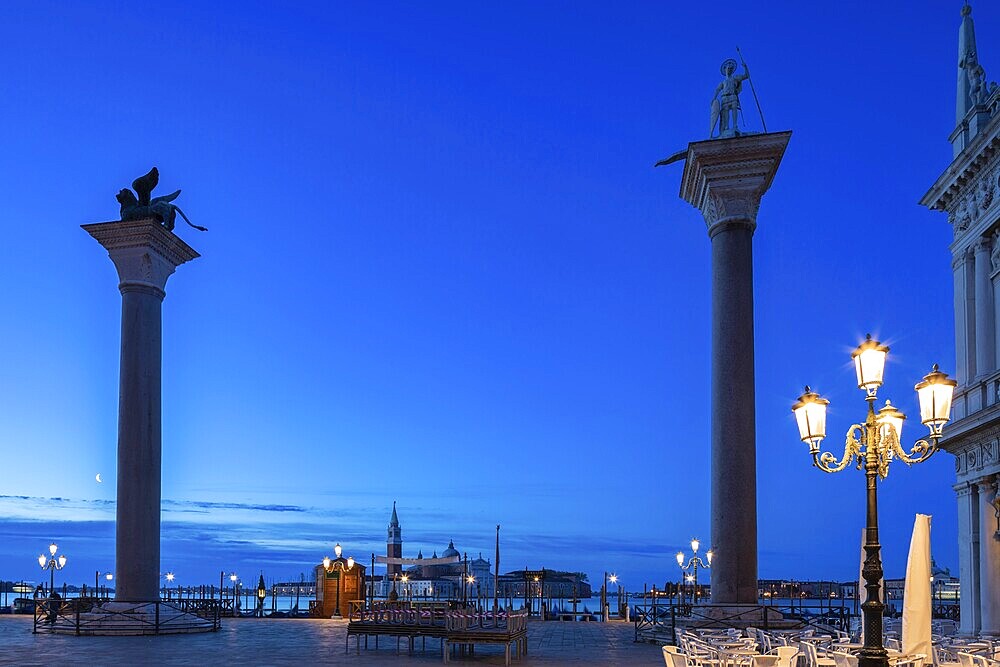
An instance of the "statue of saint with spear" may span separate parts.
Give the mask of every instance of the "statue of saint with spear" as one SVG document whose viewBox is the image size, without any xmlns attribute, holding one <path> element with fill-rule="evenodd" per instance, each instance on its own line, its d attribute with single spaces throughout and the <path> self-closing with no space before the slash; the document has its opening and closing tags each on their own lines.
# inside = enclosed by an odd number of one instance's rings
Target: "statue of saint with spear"
<svg viewBox="0 0 1000 667">
<path fill-rule="evenodd" d="M 737 52 L 741 58 L 743 70 L 743 74 L 736 74 L 737 66 L 736 60 L 729 58 L 722 63 L 720 70 L 724 77 L 723 81 L 718 84 L 713 97 L 711 112 L 710 137 L 714 136 L 717 127 L 721 138 L 733 137 L 741 134 L 737 124 L 739 114 L 741 110 L 739 95 L 742 90 L 742 82 L 746 80 L 750 85 L 763 125 L 764 120 L 752 81 L 746 64 L 737 46 Z M 766 133 L 766 124 L 763 129 Z"/>
</svg>

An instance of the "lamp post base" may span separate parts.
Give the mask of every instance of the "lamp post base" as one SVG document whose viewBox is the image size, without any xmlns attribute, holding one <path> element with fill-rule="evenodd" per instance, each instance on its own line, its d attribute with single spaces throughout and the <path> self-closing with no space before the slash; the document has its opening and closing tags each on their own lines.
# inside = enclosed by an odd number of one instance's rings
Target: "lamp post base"
<svg viewBox="0 0 1000 667">
<path fill-rule="evenodd" d="M 859 652 L 858 659 L 858 667 L 888 667 L 888 655 L 885 649 L 875 649 L 869 650 L 863 649 Z"/>
</svg>

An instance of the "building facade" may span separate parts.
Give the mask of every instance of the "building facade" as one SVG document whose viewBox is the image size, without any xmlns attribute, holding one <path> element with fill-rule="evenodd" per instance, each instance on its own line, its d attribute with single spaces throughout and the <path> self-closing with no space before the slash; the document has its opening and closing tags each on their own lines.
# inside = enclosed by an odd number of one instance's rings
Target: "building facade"
<svg viewBox="0 0 1000 667">
<path fill-rule="evenodd" d="M 1000 328 L 996 325 L 1000 307 L 1000 109 L 1000 90 L 995 83 L 988 83 L 976 44 L 971 8 L 967 3 L 961 10 L 957 64 L 956 126 L 949 139 L 953 147 L 953 160 L 919 203 L 931 209 L 946 212 L 955 236 L 950 248 L 953 260 L 957 387 L 953 407 L 953 419 L 944 430 L 941 446 L 955 457 L 957 483 L 954 487 L 958 502 L 959 558 L 961 589 L 960 631 L 965 634 L 1000 635 L 1000 501 L 996 495 L 1000 469 Z"/>
</svg>

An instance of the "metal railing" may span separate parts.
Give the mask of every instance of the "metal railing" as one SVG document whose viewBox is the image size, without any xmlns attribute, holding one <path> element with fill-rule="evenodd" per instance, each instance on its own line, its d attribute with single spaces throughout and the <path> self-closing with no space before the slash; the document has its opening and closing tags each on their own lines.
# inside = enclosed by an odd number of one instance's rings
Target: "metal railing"
<svg viewBox="0 0 1000 667">
<path fill-rule="evenodd" d="M 635 631 L 635 642 L 664 638 L 668 633 L 671 641 L 676 642 L 676 628 L 680 619 L 685 627 L 711 629 L 742 628 L 749 624 L 767 631 L 771 625 L 780 622 L 782 629 L 814 629 L 826 632 L 832 629 L 849 631 L 852 617 L 849 606 L 832 607 L 827 604 L 813 606 L 798 604 L 791 606 L 767 605 L 743 605 L 728 615 L 719 616 L 717 609 L 694 606 L 687 604 L 633 604 Z"/>
<path fill-rule="evenodd" d="M 217 631 L 221 626 L 221 609 L 218 599 L 188 599 L 162 602 L 135 603 L 123 609 L 110 608 L 97 604 L 91 599 L 70 598 L 66 599 L 40 599 L 34 601 L 33 620 L 33 632 L 84 635 L 152 635 L 207 631 Z"/>
</svg>

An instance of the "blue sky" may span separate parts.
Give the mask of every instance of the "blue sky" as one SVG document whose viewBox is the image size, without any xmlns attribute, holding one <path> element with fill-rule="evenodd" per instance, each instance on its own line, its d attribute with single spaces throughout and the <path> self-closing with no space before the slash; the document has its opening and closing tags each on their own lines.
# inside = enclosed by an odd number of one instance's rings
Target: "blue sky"
<svg viewBox="0 0 1000 667">
<path fill-rule="evenodd" d="M 879 8 L 867 3 L 313 3 L 27 3 L 3 8 L 0 124 L 0 198 L 5 239 L 0 275 L 4 380 L 0 385 L 0 578 L 40 578 L 32 559 L 54 538 L 71 557 L 67 579 L 81 582 L 112 565 L 120 301 L 112 264 L 79 224 L 116 219 L 115 192 L 157 164 L 163 193 L 183 188 L 178 204 L 209 233 L 177 229 L 203 256 L 171 277 L 164 306 L 163 566 L 189 582 L 211 582 L 223 568 L 295 578 L 340 542 L 357 558 L 382 550 L 392 500 L 399 501 L 406 554 L 443 548 L 452 537 L 461 550 L 491 552 L 494 524 L 503 524 L 504 566 L 618 571 L 628 587 L 677 579 L 672 554 L 693 536 L 708 537 L 710 245 L 699 213 L 678 198 L 680 166 L 652 169 L 652 163 L 707 135 L 709 104 L 721 61 L 743 49 L 770 129 L 795 131 L 785 159 L 760 212 L 755 242 L 760 576 L 853 579 L 865 499 L 861 473 L 821 474 L 797 438 L 789 407 L 807 382 L 831 399 L 830 447 L 865 408 L 848 355 L 868 330 L 892 346 L 884 394 L 911 416 L 905 438 L 921 436 L 913 386 L 935 361 L 954 372 L 950 226 L 915 203 L 950 162 L 960 2 L 922 1 Z M 914 512 L 933 514 L 933 553 L 939 563 L 957 569 L 953 460 L 946 453 L 910 470 L 898 463 L 881 489 L 882 540 L 888 576 L 902 576 Z M 994 78 L 1000 6 L 978 1 L 975 9 L 981 61 Z M 750 129 L 760 128 L 747 91 L 742 99 Z"/>
</svg>

